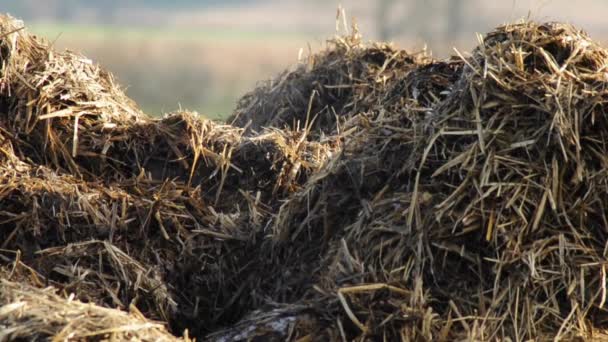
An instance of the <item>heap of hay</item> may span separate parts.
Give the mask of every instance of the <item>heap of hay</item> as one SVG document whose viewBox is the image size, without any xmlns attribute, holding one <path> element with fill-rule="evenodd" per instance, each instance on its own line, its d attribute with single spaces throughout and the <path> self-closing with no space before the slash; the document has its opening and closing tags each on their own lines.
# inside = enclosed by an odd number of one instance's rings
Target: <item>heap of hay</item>
<svg viewBox="0 0 608 342">
<path fill-rule="evenodd" d="M 330 138 L 324 143 L 305 140 L 308 130 L 284 131 L 269 129 L 257 137 L 243 138 L 241 129 L 204 120 L 191 113 L 176 113 L 159 120 L 142 115 L 106 73 L 84 58 L 69 52 L 54 52 L 46 42 L 27 33 L 20 22 L 8 17 L 0 17 L 0 80 L 1 193 L 0 218 L 0 255 L 3 263 L 11 264 L 18 260 L 40 273 L 42 284 L 52 284 L 64 293 L 75 293 L 78 299 L 124 310 L 135 305 L 147 318 L 169 322 L 179 334 L 187 327 L 197 334 L 213 329 L 234 293 L 242 284 L 238 276 L 256 240 L 264 236 L 265 217 L 280 207 L 280 200 L 295 190 L 329 157 L 338 143 Z"/>
<path fill-rule="evenodd" d="M 158 322 L 165 322 L 171 333 L 211 340 L 459 340 L 606 339 L 606 269 L 608 178 L 607 146 L 608 52 L 582 32 L 568 25 L 527 23 L 498 27 L 467 56 L 439 62 L 382 44 L 364 45 L 356 34 L 332 41 L 326 51 L 311 57 L 307 63 L 244 96 L 228 125 L 206 121 L 191 113 L 176 113 L 154 120 L 139 112 L 108 75 L 79 55 L 52 51 L 45 42 L 26 33 L 19 22 L 5 16 L 0 19 L 0 291 L 0 327 L 8 332 L 0 338 L 110 338 L 150 340 L 172 339 Z"/>
<path fill-rule="evenodd" d="M 459 78 L 442 89 L 430 95 L 439 100 L 421 113 L 422 103 L 411 102 L 404 112 L 369 112 L 353 118 L 352 125 L 358 132 L 345 142 L 342 155 L 331 162 L 284 205 L 274 226 L 280 244 L 308 239 L 318 252 L 317 284 L 307 295 L 314 299 L 325 295 L 339 321 L 327 321 L 334 331 L 343 332 L 347 340 L 358 336 L 416 339 L 532 339 L 604 336 L 606 281 L 604 259 L 606 244 L 606 185 L 605 141 L 607 124 L 605 110 L 608 53 L 576 29 L 566 25 L 526 23 L 498 28 L 454 70 Z M 411 71 L 411 78 L 427 67 Z"/>
<path fill-rule="evenodd" d="M 166 328 L 160 323 L 148 321 L 133 305 L 129 313 L 85 303 L 77 300 L 71 295 L 65 298 L 56 294 L 53 288 L 42 289 L 24 284 L 24 278 L 19 283 L 10 281 L 3 278 L 0 282 L 0 301 L 7 304 L 0 308 L 0 341 L 27 340 L 41 340 L 52 339 L 57 341 L 72 340 L 93 340 L 164 341 L 191 341 L 187 338 L 179 339 L 167 332 Z M 8 273 L 0 273 L 5 277 Z"/>
<path fill-rule="evenodd" d="M 242 98 L 233 114 L 227 121 L 236 126 L 248 128 L 248 134 L 254 134 L 264 127 L 294 128 L 309 124 L 315 137 L 321 134 L 336 134 L 344 120 L 359 113 L 384 107 L 388 96 L 395 95 L 386 92 L 392 83 L 401 80 L 407 73 L 418 65 L 429 61 L 428 57 L 423 54 L 412 55 L 402 50 L 397 50 L 387 43 L 377 43 L 368 47 L 363 44 L 356 28 L 351 36 L 338 37 L 328 42 L 328 47 L 319 54 L 309 56 L 305 63 L 300 64 L 292 71 L 286 71 L 274 79 L 266 82 Z"/>
</svg>

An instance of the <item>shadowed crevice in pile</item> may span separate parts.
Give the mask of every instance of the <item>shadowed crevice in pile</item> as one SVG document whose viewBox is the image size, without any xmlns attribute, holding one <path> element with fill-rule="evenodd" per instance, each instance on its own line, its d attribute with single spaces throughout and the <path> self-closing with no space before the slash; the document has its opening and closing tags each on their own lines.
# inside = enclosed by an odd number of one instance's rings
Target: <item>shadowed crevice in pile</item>
<svg viewBox="0 0 608 342">
<path fill-rule="evenodd" d="M 243 97 L 228 125 L 201 119 L 195 113 L 179 112 L 155 120 L 141 113 L 106 73 L 78 54 L 51 51 L 48 44 L 20 29 L 22 23 L 4 16 L 0 19 L 0 332 L 0 338 L 46 338 L 65 333 L 92 339 L 172 340 L 162 324 L 179 336 L 187 328 L 190 336 L 212 340 L 389 340 L 600 339 L 606 337 L 605 293 L 606 207 L 606 94 L 608 53 L 582 32 L 565 24 L 528 22 L 496 28 L 467 57 L 436 61 L 382 44 L 363 44 L 357 33 L 331 40 L 327 49 Z M 82 329 L 67 325 L 73 319 L 83 320 Z M 42 319 L 57 310 L 53 320 Z"/>
</svg>

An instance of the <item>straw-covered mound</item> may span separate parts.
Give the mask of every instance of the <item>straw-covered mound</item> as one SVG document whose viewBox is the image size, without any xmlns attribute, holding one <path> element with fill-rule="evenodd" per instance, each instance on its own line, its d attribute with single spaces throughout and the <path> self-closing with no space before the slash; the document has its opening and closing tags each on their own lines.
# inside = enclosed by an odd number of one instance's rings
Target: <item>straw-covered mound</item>
<svg viewBox="0 0 608 342">
<path fill-rule="evenodd" d="M 209 331 L 221 317 L 217 316 L 241 285 L 238 275 L 256 238 L 261 235 L 265 216 L 278 208 L 281 199 L 297 189 L 330 155 L 335 143 L 331 139 L 323 143 L 305 141 L 306 130 L 284 131 L 269 129 L 257 137 L 243 138 L 241 129 L 204 120 L 190 113 L 178 113 L 156 120 L 141 114 L 106 73 L 84 58 L 69 52 L 54 52 L 47 43 L 23 31 L 21 22 L 3 16 L 0 21 L 1 78 L 0 97 L 1 174 L 0 237 L 3 263 L 19 260 L 37 271 L 43 278 L 42 283 L 52 283 L 63 292 L 76 294 L 77 298 L 114 308 L 127 308 L 134 304 L 148 318 L 169 321 L 178 332 L 191 325 L 193 330 Z"/>
<path fill-rule="evenodd" d="M 129 313 L 113 309 L 101 307 L 90 303 L 84 303 L 70 296 L 66 298 L 55 293 L 56 289 L 51 287 L 43 288 L 27 285 L 28 279 L 22 276 L 18 283 L 7 279 L 11 277 L 16 277 L 15 270 L 4 272 L 0 270 L 0 301 L 7 304 L 2 306 L 0 310 L 0 341 L 11 340 L 53 340 L 58 341 L 73 340 L 156 341 L 189 341 L 188 336 L 180 340 L 168 332 L 162 323 L 149 321 L 134 305 Z"/>
<path fill-rule="evenodd" d="M 335 303 L 335 312 L 344 311 L 346 338 L 363 335 L 453 340 L 467 337 L 483 340 L 508 336 L 517 339 L 600 335 L 605 323 L 606 276 L 603 261 L 606 243 L 605 216 L 606 184 L 605 141 L 607 123 L 603 106 L 607 94 L 606 51 L 574 28 L 565 25 L 528 23 L 500 28 L 490 34 L 458 71 L 458 80 L 436 95 L 440 100 L 421 116 L 414 105 L 407 113 L 369 113 L 351 124 L 361 131 L 346 142 L 340 158 L 332 161 L 281 209 L 275 228 L 280 241 L 301 241 L 308 238 L 319 250 L 318 286 L 308 294 L 315 299 L 321 293 Z"/>
<path fill-rule="evenodd" d="M 327 49 L 316 55 L 312 55 L 292 71 L 286 71 L 274 79 L 264 83 L 241 99 L 234 113 L 227 121 L 237 126 L 247 128 L 248 134 L 254 134 L 264 127 L 292 128 L 309 124 L 315 137 L 321 134 L 336 134 L 344 120 L 354 115 L 384 106 L 387 85 L 401 78 L 418 65 L 429 60 L 424 54 L 413 55 L 384 43 L 376 43 L 368 47 L 362 46 L 360 37 L 356 29 L 352 35 L 329 40 Z"/>
<path fill-rule="evenodd" d="M 457 340 L 606 339 L 606 269 L 608 178 L 607 144 L 608 52 L 572 26 L 529 22 L 496 28 L 468 55 L 439 62 L 382 44 L 364 45 L 357 34 L 332 40 L 326 50 L 242 98 L 229 124 L 215 123 L 183 111 L 156 120 L 146 116 L 127 98 L 109 74 L 80 55 L 53 51 L 46 42 L 27 33 L 18 20 L 0 17 L 0 340 L 45 338 L 163 340 L 177 339 L 167 333 L 213 340 Z"/>
</svg>

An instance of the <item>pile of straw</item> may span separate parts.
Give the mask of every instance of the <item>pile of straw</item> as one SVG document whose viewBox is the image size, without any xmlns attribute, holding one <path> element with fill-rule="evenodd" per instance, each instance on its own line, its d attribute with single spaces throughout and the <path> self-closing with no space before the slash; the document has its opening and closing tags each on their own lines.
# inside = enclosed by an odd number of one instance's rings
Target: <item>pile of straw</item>
<svg viewBox="0 0 608 342">
<path fill-rule="evenodd" d="M 191 336 L 207 340 L 457 340 L 606 339 L 606 279 L 608 176 L 608 123 L 605 106 L 608 100 L 608 52 L 576 28 L 564 24 L 528 22 L 500 27 L 485 36 L 471 53 L 440 62 L 384 44 L 363 44 L 357 33 L 330 41 L 326 50 L 246 95 L 227 124 L 208 121 L 185 111 L 157 119 L 146 117 L 127 97 L 108 74 L 78 54 L 53 51 L 46 42 L 27 33 L 18 20 L 0 17 L 0 41 L 0 340 L 17 338 L 174 340 L 168 331 L 187 340 Z"/>
<path fill-rule="evenodd" d="M 165 341 L 169 342 L 178 341 L 190 341 L 189 337 L 177 338 L 168 332 L 163 324 L 149 321 L 132 305 L 130 313 L 78 301 L 71 294 L 66 297 L 57 295 L 53 287 L 41 288 L 27 285 L 24 278 L 19 283 L 0 278 L 0 302 L 7 303 L 0 308 L 0 341 L 11 340 L 41 340 L 52 339 L 56 341 L 77 340 L 94 340 Z"/>
<path fill-rule="evenodd" d="M 171 114 L 162 119 L 152 119 L 139 112 L 107 73 L 84 58 L 70 52 L 54 52 L 48 43 L 27 33 L 20 22 L 8 17 L 0 17 L 0 77 L 1 194 L 0 219 L 0 259 L 8 265 L 20 262 L 36 270 L 43 284 L 52 284 L 62 292 L 75 294 L 79 299 L 114 308 L 126 309 L 135 305 L 147 318 L 169 322 L 179 333 L 189 326 L 193 332 L 212 330 L 234 292 L 242 283 L 237 276 L 255 240 L 263 237 L 264 218 L 277 209 L 282 198 L 297 190 L 310 174 L 317 170 L 337 145 L 333 140 L 323 143 L 304 140 L 307 130 L 291 131 L 268 129 L 257 137 L 242 137 L 242 129 L 209 121 L 187 112 Z"/>
</svg>

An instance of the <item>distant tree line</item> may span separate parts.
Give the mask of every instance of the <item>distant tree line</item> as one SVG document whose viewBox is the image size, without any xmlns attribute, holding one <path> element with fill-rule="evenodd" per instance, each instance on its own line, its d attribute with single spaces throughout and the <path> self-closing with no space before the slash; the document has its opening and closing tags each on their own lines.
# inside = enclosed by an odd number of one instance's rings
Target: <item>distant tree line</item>
<svg viewBox="0 0 608 342">
<path fill-rule="evenodd" d="M 215 6 L 237 5 L 241 3 L 252 2 L 245 0 L 174 0 L 170 1 L 164 0 L 105 0 L 101 1 L 93 0 L 18 0 L 14 1 L 7 1 L 0 5 L 0 12 L 6 13 L 7 12 L 17 17 L 27 19 L 35 19 L 40 17 L 67 20 L 73 19 L 82 9 L 91 9 L 100 12 L 100 20 L 108 17 L 121 8 L 137 8 L 160 9 L 165 10 L 169 9 L 174 10 L 200 8 Z"/>
<path fill-rule="evenodd" d="M 431 43 L 439 38 L 448 41 L 452 42 L 457 39 L 464 28 L 466 24 L 465 19 L 466 14 L 464 9 L 470 4 L 470 0 L 440 0 L 436 1 L 420 0 L 377 0 L 376 5 L 376 20 L 378 35 L 381 40 L 388 40 L 412 30 L 425 41 Z M 439 27 L 440 32 L 433 32 L 433 27 Z M 435 36 L 439 33 L 440 37 Z"/>
</svg>

